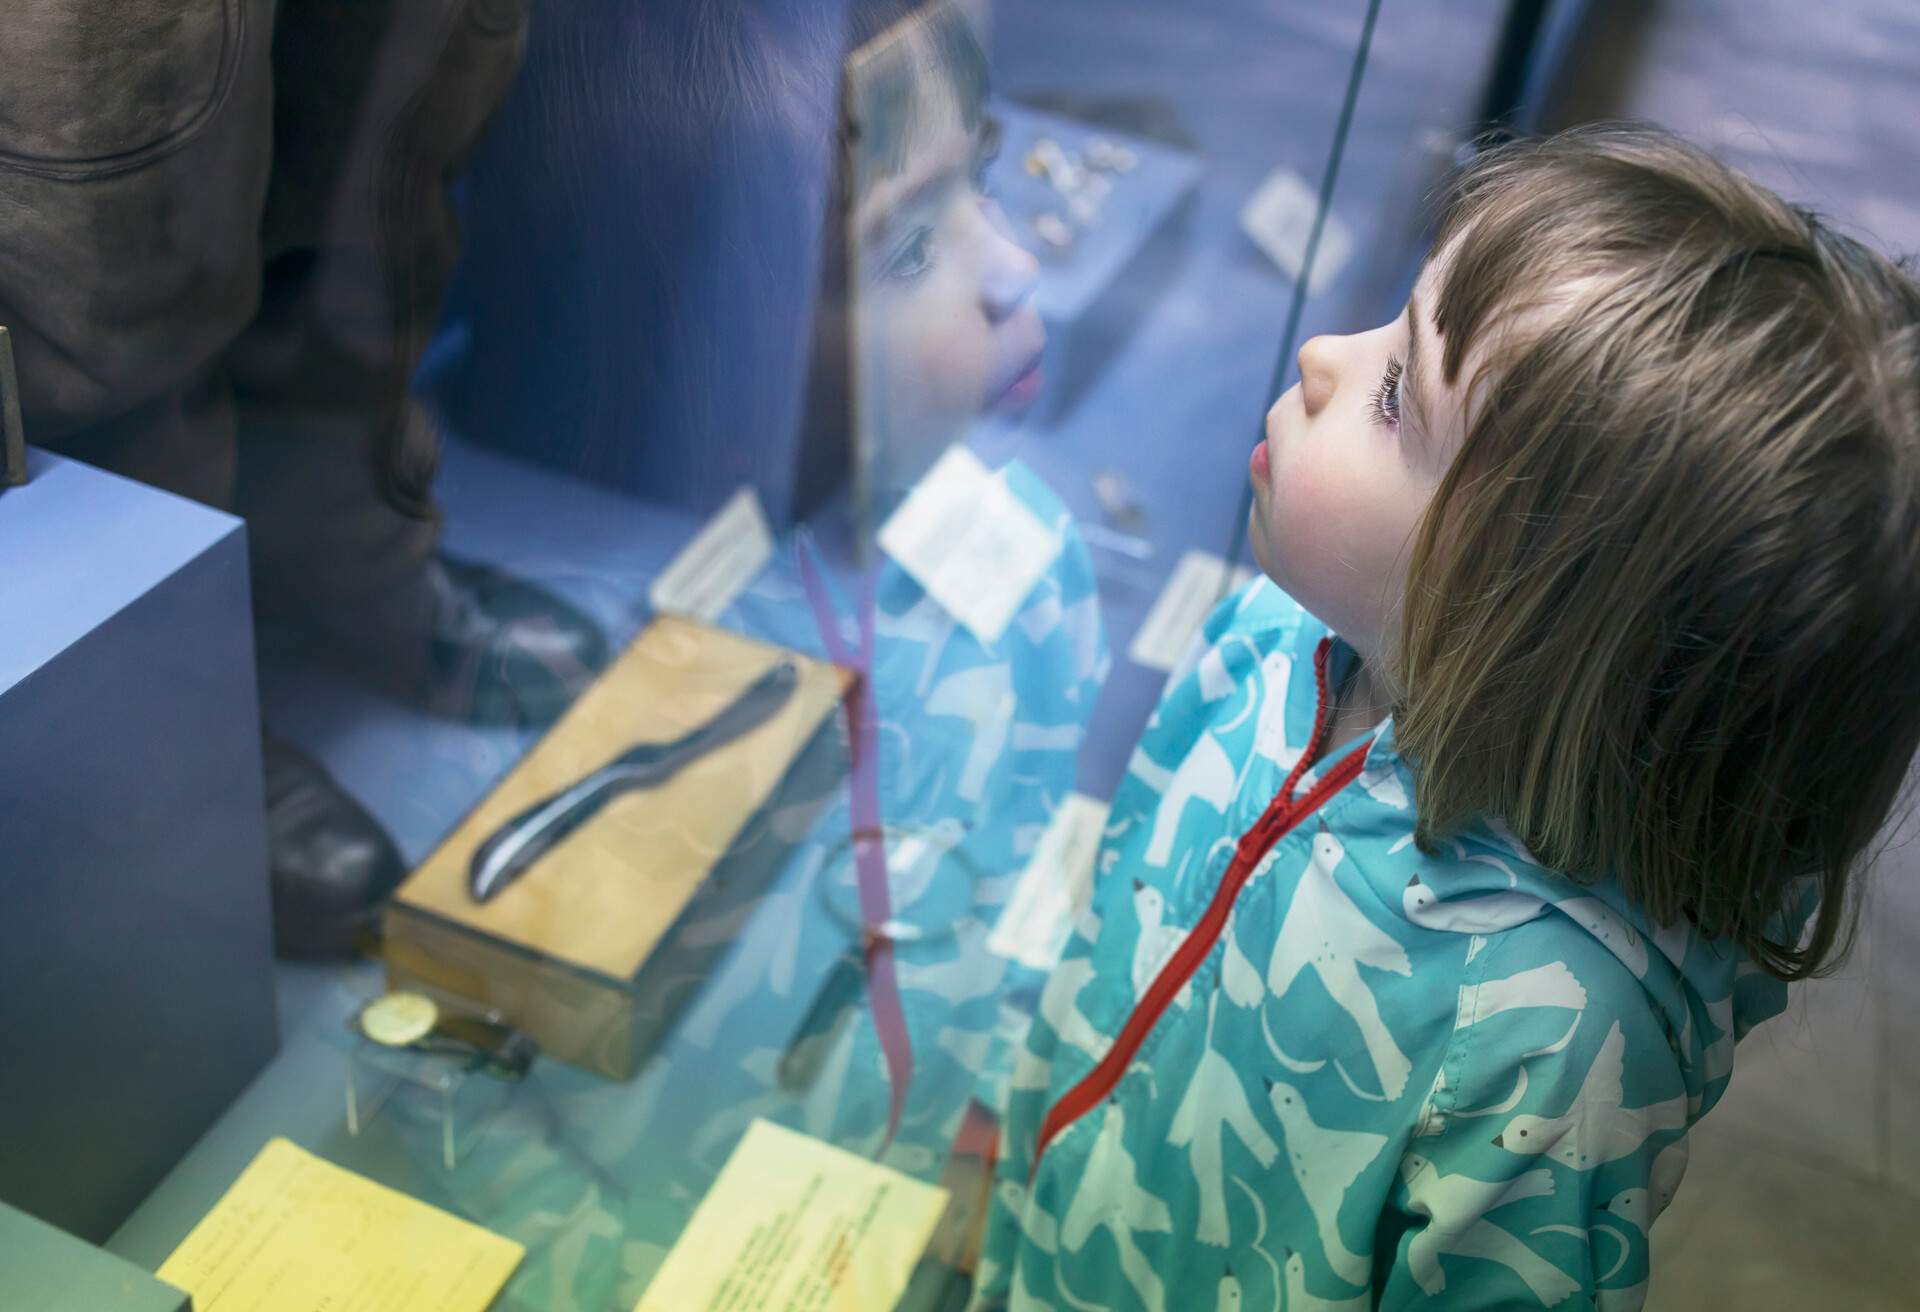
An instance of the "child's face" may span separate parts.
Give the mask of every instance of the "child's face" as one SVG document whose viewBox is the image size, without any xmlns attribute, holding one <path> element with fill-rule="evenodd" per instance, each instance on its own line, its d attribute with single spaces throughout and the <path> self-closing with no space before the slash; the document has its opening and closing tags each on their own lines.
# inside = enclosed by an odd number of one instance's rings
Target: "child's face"
<svg viewBox="0 0 1920 1312">
<path fill-rule="evenodd" d="M 870 436 L 885 445 L 903 469 L 913 469 L 963 434 L 987 410 L 1020 411 L 1030 404 L 1039 390 L 1044 328 L 1030 301 L 1039 270 L 1034 257 L 1014 241 L 998 206 L 979 192 L 980 138 L 966 130 L 953 98 L 930 93 L 910 139 L 907 164 L 897 175 L 878 179 L 862 198 L 855 217 L 859 233 L 857 335 L 862 414 Z"/>
<path fill-rule="evenodd" d="M 1464 413 L 1454 388 L 1441 385 L 1438 336 L 1431 318 L 1431 297 L 1439 286 L 1440 260 L 1428 262 L 1402 315 L 1374 330 L 1346 336 L 1315 336 L 1298 351 L 1301 380 L 1278 400 L 1267 415 L 1265 440 L 1256 447 L 1250 464 L 1255 497 L 1248 530 L 1253 553 L 1266 574 L 1365 657 L 1382 652 L 1400 612 L 1406 558 L 1412 535 L 1464 432 Z"/>
</svg>

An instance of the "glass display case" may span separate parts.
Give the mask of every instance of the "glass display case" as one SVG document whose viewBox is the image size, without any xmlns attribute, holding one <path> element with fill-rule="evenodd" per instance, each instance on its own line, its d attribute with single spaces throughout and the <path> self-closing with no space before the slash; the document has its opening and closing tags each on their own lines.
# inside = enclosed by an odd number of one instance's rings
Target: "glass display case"
<svg viewBox="0 0 1920 1312">
<path fill-rule="evenodd" d="M 392 838 L 410 873 L 351 961 L 277 966 L 280 1051 L 107 1241 L 118 1254 L 156 1270 L 269 1140 L 277 1137 L 524 1246 L 498 1308 L 629 1308 L 640 1304 L 751 1124 L 766 1120 L 948 1192 L 898 1307 L 944 1308 L 965 1302 L 993 1119 L 1054 960 L 1091 895 L 1105 813 L 1159 692 L 1206 612 L 1252 564 L 1243 544 L 1249 454 L 1308 337 L 1381 323 L 1399 313 L 1423 252 L 1424 198 L 1478 129 L 1516 7 L 1507 3 L 1057 3 L 546 0 L 531 7 L 514 79 L 450 182 L 461 256 L 411 371 L 411 410 L 430 419 L 440 457 L 430 491 L 446 556 L 560 600 L 605 640 L 572 708 L 552 715 L 456 716 L 389 696 L 316 644 L 262 642 L 263 719 L 325 766 Z M 361 1019 L 389 991 L 425 1000 L 427 1030 L 375 1035 Z M 448 1036 L 462 1014 L 498 1031 Z"/>
</svg>

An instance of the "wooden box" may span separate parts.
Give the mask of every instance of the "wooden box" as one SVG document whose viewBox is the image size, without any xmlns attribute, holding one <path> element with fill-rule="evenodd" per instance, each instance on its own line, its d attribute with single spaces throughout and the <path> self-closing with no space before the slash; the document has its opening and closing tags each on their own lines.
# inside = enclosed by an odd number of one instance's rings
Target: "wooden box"
<svg viewBox="0 0 1920 1312">
<path fill-rule="evenodd" d="M 686 619 L 664 616 L 654 620 L 533 749 L 398 889 L 385 914 L 388 983 L 487 1008 L 530 1035 L 547 1055 L 618 1079 L 631 1076 L 728 947 L 725 936 L 676 934 L 686 922 L 722 922 L 767 889 L 808 827 L 808 813 L 828 801 L 844 774 L 845 741 L 836 712 L 850 677 L 836 667 Z M 489 901 L 476 903 L 467 884 L 472 855 L 504 822 L 568 787 L 640 742 L 672 740 L 709 719 L 782 659 L 797 663 L 801 675 L 791 697 L 767 722 L 686 765 L 657 786 L 618 796 Z"/>
</svg>

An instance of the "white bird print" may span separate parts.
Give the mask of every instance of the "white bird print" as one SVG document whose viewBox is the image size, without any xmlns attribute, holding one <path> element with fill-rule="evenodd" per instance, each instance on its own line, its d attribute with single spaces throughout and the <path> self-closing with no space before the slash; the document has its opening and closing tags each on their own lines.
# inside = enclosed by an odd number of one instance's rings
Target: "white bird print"
<svg viewBox="0 0 1920 1312">
<path fill-rule="evenodd" d="M 1172 773 L 1158 804 L 1152 833 L 1144 859 L 1149 866 L 1164 867 L 1170 859 L 1177 831 L 1188 803 L 1197 800 L 1205 803 L 1218 813 L 1224 813 L 1234 797 L 1237 779 L 1233 764 L 1215 737 L 1209 732 L 1203 732 L 1191 750 Z"/>
<path fill-rule="evenodd" d="M 1187 928 L 1163 924 L 1165 901 L 1159 890 L 1136 879 L 1134 883 L 1134 903 L 1139 930 L 1133 954 L 1131 974 L 1135 999 L 1140 998 L 1189 932 Z M 1189 1005 L 1191 997 L 1190 982 L 1183 982 L 1176 999 L 1177 1005 L 1183 1009 Z"/>
<path fill-rule="evenodd" d="M 958 1004 L 988 996 L 998 989 L 1009 965 L 1009 959 L 985 950 L 975 928 L 979 923 L 967 918 L 961 929 L 958 954 L 943 961 L 915 962 L 896 955 L 896 974 L 901 988 L 934 993 L 951 1003 Z"/>
<path fill-rule="evenodd" d="M 1647 1186 L 1620 1191 L 1601 1207 L 1645 1232 L 1673 1200 L 1682 1178 L 1690 1149 L 1688 1139 L 1684 1135 L 1670 1143 L 1657 1155 L 1651 1167 Z"/>
<path fill-rule="evenodd" d="M 1301 1309 L 1313 1312 L 1365 1312 L 1373 1306 L 1372 1293 L 1364 1293 L 1348 1299 L 1330 1299 L 1307 1291 L 1304 1257 L 1298 1252 L 1288 1248 L 1284 1274 L 1285 1300 L 1282 1306 L 1288 1309 Z"/>
<path fill-rule="evenodd" d="M 1067 606 L 1061 624 L 1061 630 L 1070 640 L 1072 656 L 1072 670 L 1077 678 L 1095 677 L 1103 683 L 1111 658 L 1104 650 L 1104 627 L 1102 622 L 1099 595 L 1096 591 Z"/>
<path fill-rule="evenodd" d="M 929 594 L 923 593 L 913 605 L 896 617 L 876 609 L 875 630 L 877 635 L 924 645 L 921 668 L 915 687 L 916 696 L 925 697 L 935 673 L 950 641 L 959 630 L 958 620 Z"/>
<path fill-rule="evenodd" d="M 1382 761 L 1362 771 L 1357 780 L 1362 788 L 1374 801 L 1401 811 L 1407 810 L 1410 804 L 1404 785 L 1390 762 Z"/>
<path fill-rule="evenodd" d="M 925 699 L 925 710 L 930 716 L 963 718 L 972 724 L 971 746 L 955 790 L 957 797 L 966 802 L 979 802 L 992 766 L 1002 757 L 1009 738 L 1016 708 L 1008 664 L 992 663 L 957 672 L 944 678 Z"/>
<path fill-rule="evenodd" d="M 1553 1307 L 1578 1291 L 1578 1282 L 1544 1259 L 1513 1234 L 1486 1219 L 1486 1214 L 1514 1201 L 1553 1194 L 1553 1178 L 1545 1168 L 1536 1168 L 1512 1180 L 1486 1181 L 1460 1174 L 1443 1174 L 1423 1157 L 1409 1153 L 1400 1164 L 1412 1209 L 1429 1217 L 1428 1224 L 1414 1231 L 1408 1246 L 1408 1269 L 1427 1294 L 1438 1295 L 1447 1285 L 1439 1259 L 1443 1253 L 1490 1260 L 1513 1270 L 1543 1304 Z"/>
<path fill-rule="evenodd" d="M 1217 989 L 1211 996 L 1204 1053 L 1172 1119 L 1167 1143 L 1174 1148 L 1187 1148 L 1200 1199 L 1200 1212 L 1195 1234 L 1200 1243 L 1224 1248 L 1230 1239 L 1223 1175 L 1224 1133 L 1230 1128 L 1264 1168 L 1272 1165 L 1279 1148 L 1259 1125 L 1246 1096 L 1242 1080 L 1230 1061 L 1213 1047 L 1213 1034 L 1220 993 Z"/>
<path fill-rule="evenodd" d="M 1267 1223 L 1266 1208 L 1258 1193 L 1241 1178 L 1235 1176 L 1231 1182 L 1244 1193 L 1255 1215 L 1255 1233 L 1248 1245 L 1267 1265 L 1276 1292 L 1283 1287 L 1280 1270 L 1272 1255 L 1262 1245 L 1267 1233 Z"/>
<path fill-rule="evenodd" d="M 1369 1279 L 1369 1258 L 1347 1248 L 1339 1230 L 1338 1214 L 1345 1197 L 1355 1180 L 1380 1154 L 1387 1141 L 1386 1135 L 1326 1128 L 1314 1122 L 1299 1091 L 1287 1082 L 1268 1080 L 1269 1101 L 1284 1130 L 1285 1151 L 1294 1178 L 1313 1215 L 1327 1259 L 1336 1274 L 1350 1285 L 1365 1286 Z"/>
<path fill-rule="evenodd" d="M 825 849 L 813 848 L 800 858 L 801 867 L 792 887 L 760 898 L 740 947 L 730 955 L 719 976 L 695 1001 L 691 1013 L 681 1022 L 681 1032 L 687 1040 L 701 1047 L 711 1047 L 726 1019 L 760 993 L 763 984 L 780 997 L 791 993 L 802 928 L 807 918 L 800 913 L 824 861 Z"/>
<path fill-rule="evenodd" d="M 1195 670 L 1202 702 L 1210 703 L 1230 695 L 1238 685 L 1226 665 L 1224 647 L 1216 645 L 1208 648 L 1199 661 Z"/>
<path fill-rule="evenodd" d="M 1237 680 L 1230 675 L 1226 654 L 1233 648 L 1244 648 L 1256 662 L 1260 657 L 1260 650 L 1248 637 L 1237 635 L 1225 639 L 1210 651 L 1201 678 L 1201 689 L 1205 702 L 1216 701 L 1244 687 L 1246 693 L 1239 710 L 1233 717 L 1214 726 L 1215 735 L 1224 738 L 1231 734 L 1255 714 L 1260 699 L 1258 689 L 1248 681 Z"/>
<path fill-rule="evenodd" d="M 1224 931 L 1225 946 L 1222 967 L 1222 984 L 1229 998 L 1237 1007 L 1248 1008 L 1259 1006 L 1265 999 L 1265 985 L 1257 969 L 1239 947 L 1235 934 L 1236 911 L 1229 914 Z"/>
<path fill-rule="evenodd" d="M 1403 911 L 1410 922 L 1430 930 L 1481 935 L 1496 933 L 1537 918 L 1550 908 L 1546 900 L 1532 894 L 1513 891 L 1488 893 L 1460 899 L 1441 900 L 1434 889 L 1414 875 L 1403 894 Z"/>
<path fill-rule="evenodd" d="M 1113 1037 L 1100 1032 L 1078 1007 L 1077 1000 L 1079 994 L 1095 973 L 1091 959 L 1082 957 L 1064 960 L 1057 965 L 1047 980 L 1040 1002 L 1040 1014 L 1055 1032 L 1061 1042 L 1080 1051 L 1098 1063 L 1112 1046 Z"/>
<path fill-rule="evenodd" d="M 953 1056 L 957 1063 L 969 1073 L 977 1076 L 981 1071 L 994 1036 L 990 1031 L 947 1026 L 942 1028 L 936 1036 L 936 1045 Z"/>
<path fill-rule="evenodd" d="M 1530 865 L 1539 866 L 1541 862 L 1513 833 L 1502 817 L 1496 815 L 1484 817 L 1485 828 L 1505 847 L 1518 858 Z"/>
<path fill-rule="evenodd" d="M 1460 989 L 1456 1005 L 1455 1030 L 1464 1029 L 1509 1010 L 1550 1006 L 1574 1010 L 1575 1016 L 1559 1039 L 1519 1056 L 1520 1065 L 1511 1094 L 1498 1103 L 1470 1110 L 1457 1108 L 1449 1114 L 1455 1117 L 1473 1117 L 1505 1114 L 1520 1104 L 1529 1083 L 1525 1060 L 1561 1051 L 1572 1039 L 1587 1001 L 1586 991 L 1564 962 L 1554 962 L 1509 976 Z M 1440 1124 L 1422 1133 L 1439 1133 Z"/>
<path fill-rule="evenodd" d="M 1011 1291 L 1012 1297 L 1008 1312 L 1053 1312 L 1053 1305 L 1034 1293 L 1031 1283 L 1031 1273 L 1022 1268 Z M 1058 1278 L 1056 1265 L 1056 1282 Z"/>
<path fill-rule="evenodd" d="M 1623 1107 L 1622 1077 L 1625 1041 L 1619 1022 L 1613 1023 L 1571 1106 L 1562 1116 L 1548 1117 L 1526 1114 L 1515 1115 L 1492 1143 L 1521 1155 L 1547 1155 L 1573 1169 L 1584 1170 L 1633 1154 L 1652 1134 L 1686 1128 L 1689 1102 L 1684 1094 L 1664 1101 L 1635 1108 Z"/>
<path fill-rule="evenodd" d="M 1077 721 L 1060 724 L 1041 724 L 1017 720 L 1012 729 L 1012 747 L 1015 752 L 1042 751 L 1072 752 L 1078 750 L 1086 727 Z"/>
<path fill-rule="evenodd" d="M 1229 1267 L 1223 1273 L 1216 1292 L 1216 1303 L 1215 1312 L 1241 1312 L 1243 1305 L 1243 1292 L 1239 1281 Z"/>
<path fill-rule="evenodd" d="M 1356 1022 L 1386 1098 L 1397 1099 L 1404 1090 L 1411 1066 L 1381 1018 L 1373 991 L 1359 978 L 1358 963 L 1408 977 L 1413 967 L 1402 947 L 1358 910 L 1332 876 L 1345 851 L 1323 824 L 1313 843 L 1313 853 L 1299 881 L 1282 924 L 1267 971 L 1267 990 L 1275 997 L 1283 996 L 1303 969 L 1314 969 L 1336 1004 Z"/>
<path fill-rule="evenodd" d="M 836 1027 L 821 1037 L 832 1044 L 813 1082 L 802 1095 L 806 1131 L 817 1138 L 832 1141 L 832 1131 L 843 1109 L 847 1079 L 852 1069 L 858 1035 L 853 1025 Z"/>
<path fill-rule="evenodd" d="M 1171 1217 L 1165 1202 L 1139 1186 L 1136 1165 L 1124 1142 L 1125 1116 L 1117 1103 L 1109 1099 L 1104 1118 L 1059 1232 L 1060 1243 L 1069 1251 L 1079 1252 L 1096 1228 L 1105 1227 L 1115 1243 L 1122 1272 L 1148 1312 L 1163 1312 L 1165 1298 L 1163 1282 L 1134 1242 L 1135 1231 L 1171 1233 Z"/>
<path fill-rule="evenodd" d="M 1009 1081 L 1009 1089 L 1017 1091 L 1044 1091 L 1050 1087 L 1051 1059 L 1022 1046 L 1018 1054 Z"/>
<path fill-rule="evenodd" d="M 1677 921 L 1655 928 L 1652 935 L 1656 946 L 1662 954 L 1676 969 L 1681 967 L 1690 949 L 1693 936 L 1693 926 L 1683 917 Z"/>
<path fill-rule="evenodd" d="M 1029 642 L 1037 646 L 1042 644 L 1061 623 L 1065 613 L 1057 586 L 1049 586 L 1036 592 L 1012 621 L 1026 636 Z"/>
<path fill-rule="evenodd" d="M 590 1183 L 571 1212 L 540 1210 L 529 1212 L 516 1228 L 541 1250 L 559 1287 L 571 1290 L 585 1262 L 589 1244 L 593 1239 L 620 1241 L 625 1229 L 614 1217 L 614 1207 L 604 1200 L 599 1186 Z"/>
<path fill-rule="evenodd" d="M 1231 576 L 1230 583 L 1232 587 L 1241 589 L 1235 607 L 1235 617 L 1242 615 L 1257 602 L 1271 595 L 1272 589 L 1271 581 L 1265 575 L 1243 567 Z M 1289 636 L 1297 627 L 1297 621 L 1288 627 Z"/>
<path fill-rule="evenodd" d="M 917 904 L 938 876 L 945 858 L 966 839 L 967 829 L 958 818 L 949 816 L 927 825 L 891 837 L 884 847 L 890 903 L 896 912 Z M 838 894 L 856 902 L 859 873 L 852 851 L 843 849 L 847 853 L 835 866 L 832 877 L 835 887 L 848 891 Z"/>
<path fill-rule="evenodd" d="M 1556 901 L 1555 907 L 1578 923 L 1617 956 L 1637 978 L 1644 979 L 1648 964 L 1646 944 L 1639 932 L 1604 903 L 1593 897 L 1580 897 Z"/>
<path fill-rule="evenodd" d="M 1286 714 L 1293 662 L 1292 654 L 1284 650 L 1273 650 L 1262 660 L 1262 701 L 1253 744 L 1253 753 L 1285 771 L 1290 771 L 1304 750 L 1305 744 L 1289 745 L 1286 734 Z"/>
<path fill-rule="evenodd" d="M 1058 1253 L 1058 1228 L 1054 1218 L 1043 1209 L 1032 1205 L 1026 1188 L 1018 1180 L 1003 1176 L 995 1186 L 1001 1202 L 1028 1241 L 1049 1255 Z"/>
<path fill-rule="evenodd" d="M 1478 986 L 1460 988 L 1456 1012 L 1456 1028 L 1464 1028 L 1509 1010 L 1542 1007 L 1556 1007 L 1582 1012 L 1587 1004 L 1587 992 L 1564 962 L 1555 961 L 1498 979 L 1482 981 Z"/>
<path fill-rule="evenodd" d="M 1174 771 L 1154 760 L 1143 743 L 1135 747 L 1128 761 L 1127 774 L 1138 779 L 1156 795 L 1164 794 L 1171 784 L 1174 777 Z M 1129 816 L 1116 821 L 1107 830 L 1105 836 L 1110 838 L 1117 837 L 1116 826 L 1123 825 L 1130 827 L 1135 817 Z"/>
</svg>

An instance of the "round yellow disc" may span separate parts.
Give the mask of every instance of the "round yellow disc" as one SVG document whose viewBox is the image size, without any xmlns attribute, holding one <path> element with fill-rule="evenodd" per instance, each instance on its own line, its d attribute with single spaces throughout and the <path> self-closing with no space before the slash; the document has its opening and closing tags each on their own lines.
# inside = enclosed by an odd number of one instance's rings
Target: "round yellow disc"
<svg viewBox="0 0 1920 1312">
<path fill-rule="evenodd" d="M 432 1000 L 420 994 L 408 992 L 392 992 L 369 1004 L 361 1014 L 361 1028 L 369 1039 L 384 1046 L 399 1047 L 413 1043 L 431 1031 L 438 1019 L 438 1008 Z"/>
</svg>

